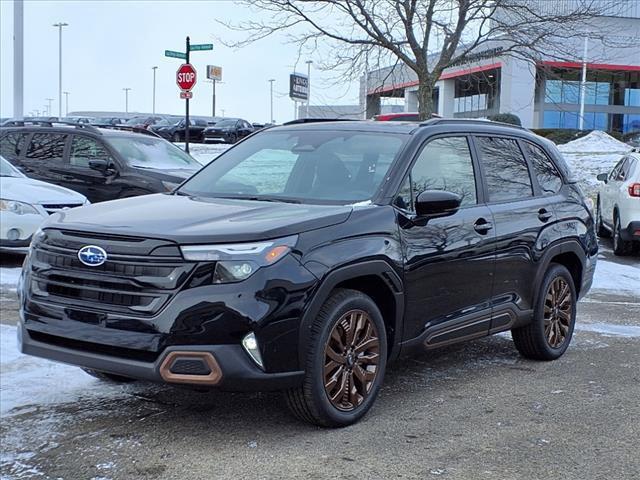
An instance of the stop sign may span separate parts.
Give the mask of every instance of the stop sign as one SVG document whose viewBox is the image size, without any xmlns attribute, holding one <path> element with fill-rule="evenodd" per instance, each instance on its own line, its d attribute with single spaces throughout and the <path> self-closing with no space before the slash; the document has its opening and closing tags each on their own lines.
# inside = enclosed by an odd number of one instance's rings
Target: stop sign
<svg viewBox="0 0 640 480">
<path fill-rule="evenodd" d="M 176 82 L 179 87 L 182 91 L 190 91 L 194 86 L 196 82 L 197 77 L 195 68 L 190 64 L 182 64 L 178 69 L 176 75 Z"/>
</svg>

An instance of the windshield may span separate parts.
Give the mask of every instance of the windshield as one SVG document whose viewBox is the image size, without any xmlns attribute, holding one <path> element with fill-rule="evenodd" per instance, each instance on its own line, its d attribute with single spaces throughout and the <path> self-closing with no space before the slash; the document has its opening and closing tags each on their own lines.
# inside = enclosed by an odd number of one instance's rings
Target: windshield
<svg viewBox="0 0 640 480">
<path fill-rule="evenodd" d="M 371 199 L 384 179 L 390 166 L 408 137 L 404 135 L 376 132 L 308 130 L 291 132 L 281 131 L 265 132 L 250 138 L 224 153 L 188 181 L 177 192 L 181 194 L 210 197 L 237 198 L 340 204 L 359 202 Z"/>
<path fill-rule="evenodd" d="M 110 143 L 126 161 L 131 166 L 146 168 L 163 169 L 195 169 L 200 168 L 201 164 L 177 147 L 162 139 L 154 138 L 127 136 L 121 137 L 112 137 L 108 139 Z"/>
<path fill-rule="evenodd" d="M 215 124 L 215 127 L 218 128 L 223 128 L 234 127 L 236 124 L 237 120 L 223 120 Z"/>
<path fill-rule="evenodd" d="M 155 123 L 156 126 L 172 126 L 178 124 L 181 120 L 178 118 L 173 119 L 165 118 Z"/>
<path fill-rule="evenodd" d="M 4 158 L 0 156 L 0 176 L 5 177 L 16 177 L 21 178 L 25 176 L 20 172 L 13 166 Z"/>
</svg>

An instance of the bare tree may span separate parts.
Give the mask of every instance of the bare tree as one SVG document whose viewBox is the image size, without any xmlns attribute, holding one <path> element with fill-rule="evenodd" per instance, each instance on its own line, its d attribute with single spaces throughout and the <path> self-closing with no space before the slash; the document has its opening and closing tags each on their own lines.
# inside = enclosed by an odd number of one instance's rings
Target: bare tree
<svg viewBox="0 0 640 480">
<path fill-rule="evenodd" d="M 235 30 L 245 32 L 248 37 L 232 46 L 242 46 L 280 32 L 286 32 L 290 40 L 305 48 L 313 50 L 322 42 L 331 48 L 330 60 L 325 63 L 325 69 L 340 69 L 346 77 L 352 79 L 360 74 L 368 64 L 405 65 L 417 75 L 419 111 L 422 119 L 427 118 L 434 110 L 432 98 L 435 84 L 445 69 L 469 61 L 477 51 L 499 45 L 501 55 L 511 55 L 536 60 L 543 51 L 546 57 L 565 58 L 569 52 L 562 50 L 557 41 L 559 33 L 564 38 L 583 34 L 586 22 L 596 16 L 612 13 L 621 2 L 614 0 L 310 0 L 239 0 L 267 20 L 254 20 L 226 26 Z M 388 75 L 393 75 L 395 69 L 391 68 Z M 575 59 L 575 51 L 570 53 Z"/>
</svg>

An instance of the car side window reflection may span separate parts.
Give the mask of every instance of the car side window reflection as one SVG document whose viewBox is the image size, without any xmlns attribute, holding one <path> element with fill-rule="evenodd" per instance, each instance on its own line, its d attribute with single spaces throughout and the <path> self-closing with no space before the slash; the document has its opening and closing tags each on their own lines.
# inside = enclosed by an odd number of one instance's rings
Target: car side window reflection
<svg viewBox="0 0 640 480">
<path fill-rule="evenodd" d="M 526 160 L 516 140 L 496 137 L 484 137 L 478 136 L 476 140 L 480 153 L 490 200 L 492 202 L 499 202 L 523 199 L 533 197 L 533 188 Z"/>
<path fill-rule="evenodd" d="M 101 145 L 92 138 L 80 136 L 74 136 L 72 140 L 70 160 L 70 164 L 77 167 L 89 168 L 89 162 L 92 160 L 109 159 L 109 155 L 102 145 Z"/>
<path fill-rule="evenodd" d="M 422 192 L 426 190 L 442 190 L 452 192 L 462 196 L 461 207 L 475 205 L 477 201 L 476 187 L 472 159 L 468 142 L 466 137 L 444 137 L 430 141 L 422 150 L 411 171 L 400 190 L 395 201 L 397 207 L 410 211 L 415 211 L 415 199 Z"/>
</svg>

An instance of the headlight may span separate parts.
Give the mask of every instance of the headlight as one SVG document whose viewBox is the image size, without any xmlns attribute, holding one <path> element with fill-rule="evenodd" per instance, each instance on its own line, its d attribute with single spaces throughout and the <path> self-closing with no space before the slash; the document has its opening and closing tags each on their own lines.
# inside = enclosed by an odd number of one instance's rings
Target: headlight
<svg viewBox="0 0 640 480">
<path fill-rule="evenodd" d="M 261 267 L 274 264 L 290 252 L 297 240 L 297 236 L 289 236 L 281 239 L 250 243 L 202 245 L 192 245 L 180 247 L 185 260 L 198 261 L 217 261 L 213 278 L 213 283 L 229 283 L 241 281 L 247 279 Z"/>
<path fill-rule="evenodd" d="M 166 181 L 162 181 L 162 183 L 167 192 L 171 192 L 177 188 L 180 184 L 178 183 Z"/>
<path fill-rule="evenodd" d="M 0 211 L 8 211 L 13 213 L 19 215 L 33 214 L 40 215 L 40 212 L 32 205 L 24 202 L 14 201 L 12 200 L 0 199 Z"/>
</svg>

